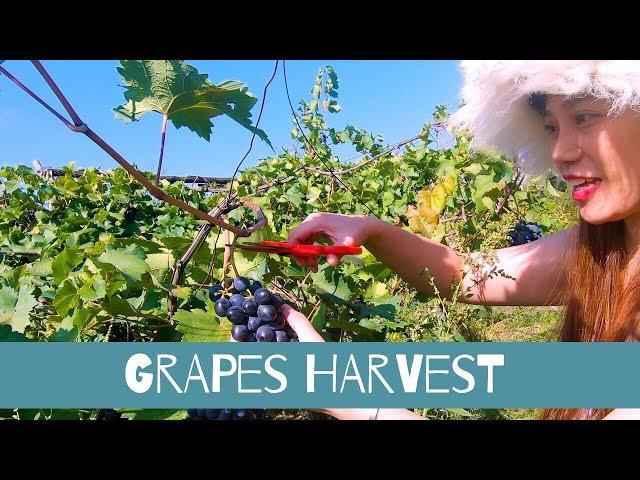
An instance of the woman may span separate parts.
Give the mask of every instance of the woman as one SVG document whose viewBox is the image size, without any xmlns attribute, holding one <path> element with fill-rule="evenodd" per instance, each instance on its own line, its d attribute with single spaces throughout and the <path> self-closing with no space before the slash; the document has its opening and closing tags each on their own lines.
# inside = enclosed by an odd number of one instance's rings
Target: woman
<svg viewBox="0 0 640 480">
<path fill-rule="evenodd" d="M 465 303 L 492 305 L 567 305 L 559 341 L 636 341 L 640 335 L 640 96 L 640 61 L 475 61 L 462 63 L 464 82 L 462 93 L 463 106 L 448 121 L 449 128 L 468 130 L 472 136 L 472 149 L 492 148 L 516 158 L 532 175 L 553 167 L 573 187 L 572 196 L 579 206 L 580 220 L 577 226 L 528 244 L 496 250 L 498 267 L 517 280 L 501 277 L 474 282 L 483 267 L 466 269 L 462 257 L 449 247 L 408 232 L 372 217 L 315 212 L 289 234 L 290 242 L 309 243 L 325 235 L 337 244 L 363 245 L 381 261 L 422 292 L 431 293 L 431 289 L 419 272 L 426 267 L 431 271 L 441 292 L 451 293 L 450 285 L 460 282 L 474 294 Z M 606 410 L 551 409 L 543 412 L 542 419 L 589 419 L 640 418 L 639 411 L 626 409 Z M 324 412 L 342 419 L 371 418 L 422 418 L 407 410 L 329 409 Z M 323 341 L 303 314 L 287 308 L 288 321 L 297 332 L 301 341 Z M 317 259 L 295 259 L 298 263 L 317 272 Z M 327 262 L 334 267 L 341 259 L 329 255 Z M 475 252 L 471 258 L 484 262 Z"/>
</svg>

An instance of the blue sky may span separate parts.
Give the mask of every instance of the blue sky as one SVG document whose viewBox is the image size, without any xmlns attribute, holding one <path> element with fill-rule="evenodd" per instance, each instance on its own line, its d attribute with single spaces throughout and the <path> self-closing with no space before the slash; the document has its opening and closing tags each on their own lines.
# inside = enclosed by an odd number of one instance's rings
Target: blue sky
<svg viewBox="0 0 640 480">
<path fill-rule="evenodd" d="M 391 144 L 417 135 L 438 104 L 447 104 L 452 111 L 458 105 L 461 80 L 457 61 L 435 61 L 319 60 L 286 61 L 288 83 L 294 107 L 301 98 L 308 99 L 318 68 L 332 64 L 339 78 L 339 101 L 343 110 L 329 116 L 330 125 L 339 129 L 349 124 L 384 136 L 385 142 Z M 114 118 L 112 108 L 125 102 L 116 60 L 61 60 L 42 62 L 83 120 L 127 159 L 141 169 L 155 172 L 160 142 L 161 115 L 151 113 L 138 122 L 127 124 Z M 44 166 L 58 167 L 74 161 L 78 168 L 99 166 L 103 169 L 116 167 L 116 163 L 83 135 L 71 132 L 58 120 L 6 78 L 0 75 L 0 165 L 32 164 L 37 157 Z M 178 175 L 230 176 L 247 149 L 252 134 L 226 117 L 216 117 L 210 143 L 185 128 L 168 127 L 162 174 Z M 273 70 L 274 62 L 265 60 L 218 61 L 186 60 L 216 83 L 230 78 L 243 81 L 260 100 L 254 108 L 254 123 L 257 118 L 263 89 Z M 276 77 L 270 86 L 260 126 L 266 131 L 277 153 L 294 144 L 290 136 L 292 119 L 285 92 L 281 63 Z M 63 113 L 63 109 L 29 61 L 9 60 L 1 65 Z M 256 138 L 252 152 L 242 167 L 255 165 L 259 159 L 272 154 L 268 146 Z M 343 160 L 356 153 L 346 148 L 335 151 Z"/>
</svg>

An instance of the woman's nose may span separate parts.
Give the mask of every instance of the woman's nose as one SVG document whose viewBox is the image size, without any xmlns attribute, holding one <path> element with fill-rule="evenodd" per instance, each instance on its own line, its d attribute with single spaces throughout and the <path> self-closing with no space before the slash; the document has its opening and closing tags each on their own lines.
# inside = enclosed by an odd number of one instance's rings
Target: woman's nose
<svg viewBox="0 0 640 480">
<path fill-rule="evenodd" d="M 553 147 L 552 156 L 553 161 L 557 163 L 574 162 L 580 159 L 583 152 L 577 135 L 571 131 L 559 134 Z"/>
</svg>

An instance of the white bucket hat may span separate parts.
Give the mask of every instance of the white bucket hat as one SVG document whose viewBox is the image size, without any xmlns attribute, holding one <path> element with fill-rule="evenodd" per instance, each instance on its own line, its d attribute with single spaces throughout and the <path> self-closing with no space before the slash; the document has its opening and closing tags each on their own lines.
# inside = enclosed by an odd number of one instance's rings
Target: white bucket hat
<svg viewBox="0 0 640 480">
<path fill-rule="evenodd" d="M 494 61 L 464 61 L 460 64 L 464 80 L 461 94 L 462 106 L 446 122 L 446 126 L 452 131 L 468 130 L 472 135 L 470 147 L 478 151 L 492 149 L 517 161 L 526 175 L 537 176 L 552 168 L 550 137 L 545 131 L 541 117 L 529 103 L 531 95 L 537 93 L 568 96 L 587 95 L 611 101 L 610 116 L 629 108 L 640 110 L 640 61 L 620 60 L 520 60 Z"/>
</svg>

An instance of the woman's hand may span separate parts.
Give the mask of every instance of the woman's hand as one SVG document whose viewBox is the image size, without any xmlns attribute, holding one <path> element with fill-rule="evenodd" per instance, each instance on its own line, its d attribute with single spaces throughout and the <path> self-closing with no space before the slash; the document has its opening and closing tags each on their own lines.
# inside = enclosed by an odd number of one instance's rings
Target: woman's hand
<svg viewBox="0 0 640 480">
<path fill-rule="evenodd" d="M 322 342 L 326 341 L 322 337 L 316 330 L 304 314 L 294 309 L 285 303 L 281 308 L 281 310 L 287 323 L 296 333 L 300 342 Z"/>
<path fill-rule="evenodd" d="M 327 236 L 335 245 L 362 246 L 375 230 L 376 223 L 381 221 L 373 217 L 362 215 L 349 215 L 330 213 L 312 213 L 300 224 L 289 233 L 287 242 L 303 244 L 313 244 L 315 240 Z M 292 257 L 299 265 L 308 268 L 314 272 L 318 272 L 318 257 Z M 341 255 L 326 255 L 327 263 L 333 266 L 338 265 Z"/>
</svg>

